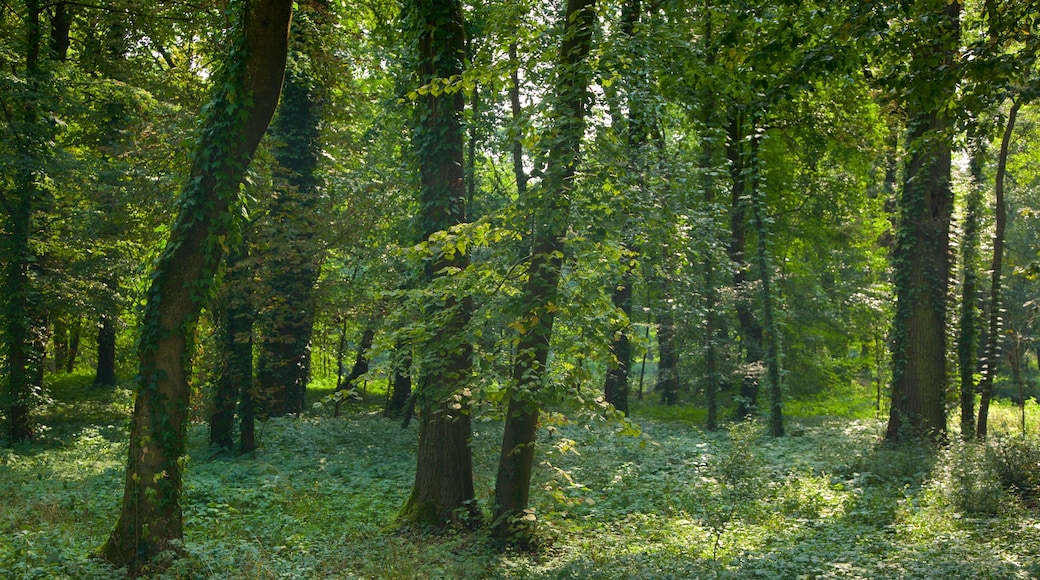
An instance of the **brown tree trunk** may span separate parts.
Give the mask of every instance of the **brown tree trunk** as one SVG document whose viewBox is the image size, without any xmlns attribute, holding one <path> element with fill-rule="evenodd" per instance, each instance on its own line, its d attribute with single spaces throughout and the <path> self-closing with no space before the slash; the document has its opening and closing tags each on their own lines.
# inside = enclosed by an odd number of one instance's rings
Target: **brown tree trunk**
<svg viewBox="0 0 1040 580">
<path fill-rule="evenodd" d="M 988 316 L 988 331 L 985 338 L 985 355 L 982 378 L 979 387 L 981 393 L 976 432 L 976 437 L 980 440 L 986 440 L 988 433 L 988 411 L 992 397 L 993 385 L 999 355 L 998 351 L 1000 335 L 1002 299 L 1002 271 L 1007 213 L 1004 191 L 1007 161 L 1010 143 L 1017 117 L 1022 101 L 1017 99 L 1010 108 L 998 158 L 995 180 L 995 227 L 992 254 Z"/>
<path fill-rule="evenodd" d="M 758 415 L 759 380 L 762 374 L 760 368 L 763 362 L 763 331 L 753 312 L 746 254 L 748 205 L 746 199 L 747 180 L 746 167 L 746 155 L 743 149 L 745 134 L 743 114 L 733 113 L 731 118 L 727 145 L 728 166 L 731 179 L 730 236 L 727 252 L 733 268 L 733 286 L 736 296 L 736 307 L 740 336 L 740 341 L 744 356 L 742 379 L 739 391 L 735 416 L 738 420 Z"/>
<path fill-rule="evenodd" d="M 180 497 L 188 412 L 190 361 L 193 349 L 194 328 L 203 304 L 212 296 L 216 272 L 224 256 L 226 243 L 233 243 L 239 186 L 249 162 L 272 117 L 282 87 L 292 0 L 244 0 L 230 4 L 233 46 L 216 77 L 217 92 L 204 112 L 205 119 L 195 152 L 191 171 L 183 192 L 180 212 L 153 275 L 142 322 L 139 343 L 139 376 L 132 423 L 123 502 L 119 518 L 101 553 L 107 561 L 139 573 L 154 556 L 168 550 L 177 550 L 182 536 Z"/>
<path fill-rule="evenodd" d="M 404 415 L 412 389 L 411 371 L 412 361 L 412 355 L 410 349 L 398 342 L 394 355 L 395 359 L 392 377 L 392 391 L 388 397 L 384 413 L 387 418 L 400 418 Z"/>
<path fill-rule="evenodd" d="M 116 341 L 117 337 L 116 316 L 115 312 L 108 312 L 101 315 L 98 325 L 97 351 L 97 360 L 95 376 L 93 383 L 94 387 L 111 386 L 116 385 Z"/>
<path fill-rule="evenodd" d="M 35 260 L 31 243 L 33 217 L 39 197 L 38 174 L 44 174 L 40 165 L 45 148 L 40 138 L 40 112 L 34 99 L 27 97 L 19 107 L 20 114 L 12 120 L 14 132 L 23 133 L 16 139 L 17 154 L 22 160 L 12 173 L 13 188 L 9 195 L 2 197 L 4 211 L 7 215 L 4 226 L 4 254 L 2 311 L 6 382 L 0 398 L 0 407 L 6 417 L 2 435 L 11 443 L 26 441 L 34 437 L 35 432 L 31 417 L 37 390 L 41 385 L 34 385 L 34 363 L 41 355 L 36 350 L 36 316 L 30 270 Z M 39 63 L 41 36 L 40 24 L 41 10 L 39 0 L 27 0 L 25 7 L 26 66 L 24 72 L 28 90 L 35 93 L 41 80 Z"/>
<path fill-rule="evenodd" d="M 398 515 L 401 521 L 439 527 L 447 525 L 469 527 L 478 524 L 480 514 L 474 499 L 470 442 L 472 433 L 467 388 L 471 379 L 473 350 L 465 331 L 471 317 L 472 301 L 468 297 L 455 295 L 449 290 L 428 307 L 430 317 L 437 325 L 432 340 L 421 346 L 420 378 L 415 400 L 419 407 L 419 438 L 416 475 L 411 493 Z M 464 98 L 462 90 L 429 91 L 418 97 L 412 143 L 418 157 L 421 179 L 420 202 L 423 239 L 466 221 L 466 200 L 462 117 Z M 415 35 L 419 57 L 418 78 L 421 84 L 437 84 L 462 73 L 465 39 L 463 8 L 460 0 L 412 0 L 406 7 L 407 24 Z M 426 269 L 425 278 L 430 282 L 442 277 L 449 268 L 465 269 L 469 258 L 459 251 L 452 256 L 438 255 Z"/>
<path fill-rule="evenodd" d="M 604 397 L 616 410 L 629 415 L 629 381 L 632 353 L 630 340 L 628 336 L 631 326 L 629 325 L 618 331 L 610 347 L 611 360 L 606 374 L 604 390 Z M 621 281 L 612 294 L 612 304 L 624 314 L 626 323 L 631 320 L 632 312 L 632 283 L 630 271 L 626 269 Z"/>
<path fill-rule="evenodd" d="M 901 221 L 893 254 L 897 302 L 893 331 L 893 377 L 892 400 L 886 438 L 892 440 L 923 437 L 935 440 L 946 439 L 946 300 L 949 278 L 949 237 L 953 200 L 951 185 L 951 148 L 948 135 L 952 121 L 941 111 L 947 99 L 951 98 L 956 82 L 949 71 L 954 69 L 953 58 L 958 45 L 960 3 L 930 2 L 937 29 L 922 31 L 922 39 L 912 55 L 911 69 L 921 73 L 913 83 L 931 82 L 933 88 L 910 95 L 907 106 L 909 119 L 909 160 L 900 197 Z M 945 66 L 935 69 L 936 58 Z"/>
<path fill-rule="evenodd" d="M 253 388 L 253 346 L 252 331 L 254 312 L 252 305 L 252 288 L 248 286 L 250 277 L 243 262 L 247 255 L 247 250 L 239 249 L 231 252 L 228 257 L 224 284 L 220 296 L 220 304 L 217 310 L 220 365 L 219 375 L 216 379 L 213 408 L 209 426 L 210 445 L 226 450 L 231 450 L 233 446 L 233 428 L 236 404 L 238 400 Z"/>
<path fill-rule="evenodd" d="M 583 68 L 585 58 L 591 48 L 592 31 L 595 20 L 595 0 L 567 0 L 559 59 L 560 65 L 555 90 L 555 113 L 552 117 L 557 125 L 551 139 L 545 182 L 532 203 L 536 213 L 533 252 L 528 271 L 528 278 L 521 299 L 523 315 L 516 323 L 520 333 L 514 365 L 495 491 L 494 533 L 501 540 L 523 546 L 531 540 L 527 510 L 533 461 L 538 411 L 537 396 L 543 385 L 556 309 L 557 287 L 563 261 L 564 240 L 569 217 L 569 200 L 577 167 L 584 128 L 585 98 L 589 75 Z"/>
</svg>

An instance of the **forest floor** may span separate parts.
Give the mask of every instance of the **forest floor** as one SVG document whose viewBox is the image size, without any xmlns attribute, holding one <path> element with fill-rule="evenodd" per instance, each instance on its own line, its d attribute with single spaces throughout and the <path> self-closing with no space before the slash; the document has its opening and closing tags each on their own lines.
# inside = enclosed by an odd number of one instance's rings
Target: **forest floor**
<svg viewBox="0 0 1040 580">
<path fill-rule="evenodd" d="M 374 400 L 349 405 L 347 416 L 333 419 L 321 408 L 304 417 L 269 420 L 259 428 L 260 450 L 240 458 L 215 454 L 205 446 L 205 425 L 193 425 L 183 498 L 187 556 L 171 562 L 163 578 L 1031 578 L 1040 577 L 1040 516 L 1032 490 L 1040 461 L 1040 443 L 1017 436 L 1017 408 L 998 405 L 990 422 L 998 436 L 987 446 L 954 442 L 944 449 L 892 448 L 880 442 L 883 425 L 878 419 L 805 416 L 789 419 L 787 438 L 769 439 L 756 424 L 738 424 L 711 434 L 697 427 L 693 411 L 637 402 L 632 413 L 642 433 L 622 435 L 622 425 L 579 413 L 546 415 L 541 431 L 532 500 L 544 545 L 538 553 L 499 552 L 483 532 L 438 534 L 394 528 L 394 516 L 408 495 L 414 473 L 416 430 L 380 417 Z M 122 491 L 130 394 L 121 388 L 97 393 L 72 384 L 56 386 L 42 420 L 47 429 L 39 443 L 0 450 L 0 578 L 114 578 L 121 574 L 91 557 L 113 525 Z M 474 420 L 475 477 L 479 503 L 489 509 L 502 422 L 479 415 Z M 1028 420 L 1035 434 L 1040 414 L 1031 408 Z"/>
</svg>

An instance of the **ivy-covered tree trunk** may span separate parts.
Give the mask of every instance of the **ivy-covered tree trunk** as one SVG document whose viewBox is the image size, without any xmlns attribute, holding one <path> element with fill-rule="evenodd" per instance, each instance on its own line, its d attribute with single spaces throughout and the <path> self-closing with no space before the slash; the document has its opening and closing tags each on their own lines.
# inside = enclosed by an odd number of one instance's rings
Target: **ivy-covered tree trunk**
<svg viewBox="0 0 1040 580">
<path fill-rule="evenodd" d="M 445 292 L 434 298 L 435 306 L 429 306 L 429 318 L 436 326 L 429 341 L 422 345 L 419 386 L 415 394 L 420 419 L 416 474 L 411 493 L 398 515 L 400 521 L 441 527 L 447 524 L 468 527 L 479 522 L 472 477 L 471 426 L 467 387 L 471 379 L 473 350 L 465 331 L 471 315 L 471 298 L 440 290 L 437 283 L 447 269 L 465 269 L 469 260 L 461 251 L 449 256 L 441 253 L 428 265 L 425 275 L 432 292 Z M 404 21 L 416 42 L 418 61 L 418 81 L 425 89 L 417 95 L 412 141 L 420 169 L 420 220 L 423 238 L 467 221 L 462 118 L 465 97 L 458 86 L 444 86 L 461 75 L 465 53 L 465 25 L 461 0 L 412 0 L 405 5 Z"/>
<path fill-rule="evenodd" d="M 290 0 L 235 0 L 228 6 L 231 46 L 214 75 L 213 97 L 203 110 L 203 124 L 195 149 L 190 174 L 182 192 L 178 216 L 164 250 L 153 268 L 138 344 L 139 374 L 131 430 L 124 496 L 118 521 L 100 552 L 107 561 L 140 573 L 151 559 L 163 551 L 178 550 L 183 531 L 180 498 L 188 413 L 190 364 L 196 323 L 201 309 L 213 294 L 216 272 L 225 256 L 227 244 L 235 244 L 240 182 L 278 103 L 284 71 L 292 4 Z"/>
<path fill-rule="evenodd" d="M 210 445 L 229 451 L 233 448 L 233 428 L 236 404 L 241 396 L 250 396 L 253 388 L 253 345 L 252 330 L 255 314 L 249 270 L 245 261 L 248 251 L 245 247 L 231 251 L 227 258 L 225 279 L 220 292 L 217 310 L 219 371 L 216 381 L 212 414 L 210 418 L 209 431 Z"/>
<path fill-rule="evenodd" d="M 894 441 L 912 437 L 944 439 L 946 435 L 946 300 L 949 278 L 949 236 L 953 197 L 950 180 L 952 124 L 945 107 L 953 99 L 957 81 L 953 60 L 959 41 L 959 3 L 935 0 L 918 4 L 933 24 L 922 28 L 911 57 L 909 85 L 905 91 L 909 130 L 908 141 L 909 159 L 900 196 L 900 219 L 893 256 L 897 299 L 893 330 L 893 384 L 886 438 Z"/>
<path fill-rule="evenodd" d="M 1004 186 L 1010 141 L 1022 101 L 1017 99 L 1010 108 L 998 156 L 995 180 L 995 225 L 990 274 L 988 331 L 986 335 L 984 367 L 979 389 L 981 394 L 976 432 L 976 437 L 981 440 L 985 440 L 988 434 L 988 411 L 992 396 L 992 387 L 999 356 L 998 347 L 1001 331 L 1002 286 L 1002 272 L 1007 212 L 1004 191 Z"/>
<path fill-rule="evenodd" d="M 310 377 L 311 345 L 316 308 L 315 285 L 319 277 L 324 251 L 317 237 L 317 211 L 320 200 L 317 167 L 321 153 L 320 133 L 324 105 L 323 82 L 315 68 L 322 60 L 317 53 L 320 49 L 320 36 L 328 27 L 328 4 L 323 0 L 302 1 L 293 24 L 287 73 L 280 104 L 270 130 L 274 143 L 276 193 L 266 222 L 270 228 L 264 236 L 272 241 L 267 254 L 260 259 L 266 268 L 265 276 L 269 294 L 262 320 L 258 378 L 261 390 L 270 398 L 270 415 L 297 414 L 303 411 L 306 387 Z"/>
<path fill-rule="evenodd" d="M 981 145 L 975 144 L 970 162 L 972 180 L 967 195 L 964 224 L 961 244 L 962 286 L 957 346 L 960 383 L 960 425 L 962 438 L 968 441 L 975 438 L 975 414 L 974 409 L 976 394 L 975 374 L 978 367 L 977 354 L 978 330 L 977 326 L 978 294 L 977 262 L 979 257 L 979 219 L 982 208 L 983 163 Z"/>
<path fill-rule="evenodd" d="M 737 112 L 731 112 L 727 149 L 728 167 L 731 179 L 730 238 L 727 250 L 733 269 L 733 286 L 736 297 L 736 307 L 741 345 L 744 357 L 742 378 L 734 417 L 739 420 L 758 414 L 758 402 L 759 382 L 763 360 L 763 329 L 754 316 L 746 256 L 748 211 L 746 192 L 747 186 L 746 155 L 743 149 L 745 134 L 743 115 Z"/>
<path fill-rule="evenodd" d="M 641 150 L 646 143 L 646 119 L 645 104 L 641 98 L 646 89 L 645 75 L 639 68 L 644 61 L 639 45 L 636 26 L 642 13 L 642 0 L 626 0 L 623 6 L 621 31 L 628 45 L 626 55 L 631 57 L 629 70 L 626 75 L 628 115 L 628 121 L 625 133 L 627 154 L 636 179 L 641 181 L 640 172 L 644 163 Z M 605 379 L 604 398 L 618 411 L 629 414 L 629 385 L 632 351 L 630 338 L 632 311 L 632 299 L 634 278 L 632 262 L 623 265 L 623 271 L 619 280 L 612 292 L 612 305 L 623 314 L 622 326 L 616 330 L 610 346 L 610 359 Z M 625 253 L 632 252 L 631 235 L 631 216 L 627 216 L 622 229 L 622 248 Z"/>
<path fill-rule="evenodd" d="M 585 127 L 585 105 L 589 74 L 584 63 L 591 48 L 595 14 L 595 0 L 567 0 L 554 93 L 554 128 L 549 137 L 548 166 L 543 184 L 530 197 L 530 205 L 535 213 L 535 228 L 527 281 L 520 297 L 522 314 L 515 325 L 520 331 L 514 363 L 495 489 L 494 533 L 501 540 L 524 545 L 531 539 L 528 523 L 534 514 L 525 513 L 529 498 L 540 396 L 545 376 L 551 337 L 556 311 L 557 288 L 563 262 L 564 240 L 569 218 L 570 200 Z"/>
<path fill-rule="evenodd" d="M 41 11 L 39 0 L 26 0 L 25 8 L 24 94 L 18 96 L 19 104 L 14 114 L 8 113 L 16 163 L 10 170 L 12 188 L 2 196 L 2 208 L 5 215 L 2 234 L 5 260 L 2 282 L 2 312 L 5 376 L 4 389 L 0 396 L 0 406 L 6 419 L 2 436 L 12 443 L 33 439 L 34 429 L 31 412 L 42 384 L 36 384 L 34 366 L 43 364 L 43 353 L 38 350 L 39 341 L 33 339 L 39 331 L 36 300 L 29 270 L 36 260 L 31 243 L 34 213 L 39 202 L 42 161 L 47 148 L 38 100 L 42 81 L 42 72 L 40 67 Z"/>
<path fill-rule="evenodd" d="M 115 312 L 110 311 L 102 314 L 98 323 L 97 354 L 96 370 L 93 385 L 97 387 L 116 385 L 116 357 L 117 321 Z"/>
<path fill-rule="evenodd" d="M 769 431 L 771 436 L 778 437 L 783 436 L 781 362 L 779 325 L 775 318 L 775 314 L 773 273 L 768 250 L 768 233 L 764 195 L 761 190 L 759 149 L 760 138 L 757 132 L 751 141 L 750 156 L 752 167 L 750 198 L 751 211 L 757 239 L 756 259 L 759 276 L 764 327 L 766 375 L 769 382 Z"/>
</svg>

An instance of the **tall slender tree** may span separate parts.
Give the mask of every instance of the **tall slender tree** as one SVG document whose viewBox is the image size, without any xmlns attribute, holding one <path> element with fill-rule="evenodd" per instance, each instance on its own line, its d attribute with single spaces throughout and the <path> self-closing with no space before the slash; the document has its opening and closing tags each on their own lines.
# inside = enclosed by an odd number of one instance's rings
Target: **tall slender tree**
<svg viewBox="0 0 1040 580">
<path fill-rule="evenodd" d="M 564 257 L 564 237 L 569 221 L 570 205 L 585 126 L 586 96 L 589 80 L 585 59 L 590 51 L 595 20 L 595 0 L 567 0 L 563 19 L 562 34 L 553 99 L 553 125 L 549 140 L 548 163 L 543 183 L 536 189 L 529 189 L 529 201 L 535 219 L 532 252 L 528 265 L 528 277 L 520 298 L 521 316 L 514 326 L 520 330 L 513 367 L 495 489 L 494 531 L 499 539 L 523 544 L 531 539 L 524 519 L 533 515 L 527 513 L 533 462 L 540 393 L 545 379 L 550 343 L 557 307 L 558 284 Z"/>
<path fill-rule="evenodd" d="M 985 440 L 988 434 L 988 413 L 993 391 L 993 384 L 999 355 L 998 351 L 1001 329 L 1002 295 L 1003 288 L 1002 273 L 1005 248 L 1005 238 L 1007 219 L 1007 205 L 1005 199 L 1005 180 L 1010 143 L 1014 130 L 1018 112 L 1023 102 L 1020 97 L 1011 104 L 998 155 L 995 179 L 995 225 L 990 266 L 990 278 L 987 331 L 986 335 L 983 374 L 979 386 L 981 395 L 979 403 L 978 418 L 975 434 L 978 439 Z"/>
<path fill-rule="evenodd" d="M 31 241 L 35 214 L 40 204 L 49 137 L 44 112 L 41 108 L 44 98 L 44 71 L 41 61 L 41 27 L 42 9 L 39 0 L 25 0 L 23 54 L 21 78 L 0 100 L 0 112 L 7 127 L 5 139 L 13 154 L 6 154 L 11 178 L 0 179 L 2 209 L 4 214 L 3 233 L 2 311 L 5 379 L 0 399 L 0 406 L 6 418 L 2 435 L 11 443 L 32 439 L 35 431 L 30 414 L 41 389 L 43 354 L 39 349 L 41 342 L 37 337 L 42 329 L 38 295 L 40 289 L 34 287 L 31 270 L 36 259 Z"/>
<path fill-rule="evenodd" d="M 240 182 L 273 114 L 281 91 L 293 2 L 289 0 L 234 0 L 228 7 L 230 45 L 214 75 L 214 93 L 202 112 L 203 122 L 195 147 L 190 174 L 182 192 L 178 216 L 165 248 L 154 267 L 138 340 L 139 367 L 122 506 L 117 523 L 100 553 L 108 562 L 139 572 L 160 552 L 177 549 L 183 533 L 180 499 L 188 413 L 190 364 L 195 326 L 201 309 L 213 294 L 217 271 L 230 245 L 235 243 Z"/>
</svg>

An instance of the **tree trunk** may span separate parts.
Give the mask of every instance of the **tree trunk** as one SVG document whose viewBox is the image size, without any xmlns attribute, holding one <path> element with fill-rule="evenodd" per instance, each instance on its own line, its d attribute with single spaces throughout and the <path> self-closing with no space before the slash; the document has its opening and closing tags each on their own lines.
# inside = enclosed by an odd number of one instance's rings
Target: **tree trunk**
<svg viewBox="0 0 1040 580">
<path fill-rule="evenodd" d="M 673 405 L 679 402 L 678 395 L 680 386 L 678 371 L 678 354 L 675 342 L 675 324 L 669 292 L 665 290 L 661 310 L 657 315 L 658 325 L 657 338 L 658 342 L 659 362 L 656 388 L 660 394 L 660 402 L 666 405 Z"/>
<path fill-rule="evenodd" d="M 979 440 L 986 440 L 988 433 L 988 412 L 991 399 L 998 358 L 998 342 L 1000 338 L 1001 323 L 1000 314 L 1002 306 L 1002 271 L 1007 213 L 1004 191 L 1007 161 L 1010 143 L 1017 117 L 1022 101 L 1017 99 L 1010 108 L 1007 121 L 1000 148 L 995 179 L 995 228 L 992 253 L 988 321 L 988 331 L 985 338 L 985 358 L 982 377 L 979 387 L 981 394 L 976 435 Z"/>
<path fill-rule="evenodd" d="M 937 0 L 928 4 L 938 28 L 923 31 L 920 43 L 914 47 L 910 67 L 916 83 L 930 83 L 928 92 L 912 86 L 907 88 L 907 110 L 909 121 L 909 160 L 900 199 L 901 218 L 893 255 L 897 301 L 893 330 L 893 377 L 892 400 L 886 438 L 890 440 L 925 437 L 935 440 L 946 439 L 945 395 L 946 391 L 946 301 L 949 277 L 949 234 L 953 200 L 951 185 L 951 148 L 947 134 L 952 122 L 941 110 L 953 95 L 957 80 L 951 73 L 959 38 L 959 3 Z M 935 60 L 945 64 L 936 68 Z"/>
<path fill-rule="evenodd" d="M 973 149 L 970 162 L 972 178 L 967 196 L 961 253 L 962 271 L 962 287 L 957 345 L 960 386 L 960 421 L 961 435 L 964 440 L 971 440 L 975 438 L 975 416 L 974 409 L 976 393 L 975 374 L 978 367 L 976 354 L 978 339 L 977 319 L 978 297 L 978 280 L 976 266 L 979 254 L 979 217 L 982 210 L 983 162 L 981 145 L 977 144 Z"/>
<path fill-rule="evenodd" d="M 544 182 L 531 202 L 535 212 L 535 227 L 532 257 L 529 264 L 528 278 L 521 296 L 522 314 L 516 324 L 520 334 L 512 374 L 512 387 L 508 393 L 508 406 L 495 489 L 494 534 L 501 540 L 524 546 L 531 541 L 529 521 L 533 514 L 525 513 L 529 496 L 538 412 L 537 397 L 543 385 L 556 309 L 557 286 L 563 261 L 564 239 L 569 218 L 569 201 L 579 157 L 584 128 L 585 98 L 589 76 L 584 61 L 591 48 L 592 33 L 595 20 L 595 0 L 567 0 L 555 90 L 553 118 L 556 126 L 551 134 L 547 169 Z"/>
<path fill-rule="evenodd" d="M 404 415 L 412 389 L 411 371 L 412 357 L 410 349 L 398 342 L 394 354 L 395 360 L 392 377 L 392 392 L 388 398 L 384 412 L 385 416 L 391 418 L 400 418 Z"/>
<path fill-rule="evenodd" d="M 764 324 L 764 340 L 766 348 L 766 375 L 769 381 L 769 400 L 770 404 L 769 425 L 770 436 L 781 437 L 784 433 L 782 410 L 781 358 L 779 325 L 775 319 L 773 291 L 773 274 L 768 253 L 768 234 L 765 215 L 766 210 L 760 183 L 759 155 L 760 133 L 756 130 L 752 140 L 749 154 L 752 166 L 752 175 L 750 193 L 751 210 L 757 237 L 756 257 L 761 288 L 760 292 Z"/>
<path fill-rule="evenodd" d="M 313 63 L 322 61 L 320 39 L 308 37 L 308 31 L 328 29 L 328 5 L 322 0 L 302 1 L 293 26 L 288 57 L 290 64 L 278 110 L 270 129 L 274 142 L 273 155 L 277 163 L 274 174 L 277 191 L 268 220 L 274 231 L 264 234 L 277 242 L 271 244 L 271 255 L 264 257 L 270 305 L 261 321 L 260 388 L 271 400 L 270 415 L 297 414 L 303 411 L 306 389 L 310 376 L 311 346 L 316 306 L 315 289 L 325 252 L 317 238 L 317 212 L 320 199 L 318 177 L 316 171 L 321 154 L 320 130 L 326 96 Z"/>
<path fill-rule="evenodd" d="M 78 356 L 80 343 L 80 339 L 82 327 L 82 317 L 76 316 L 73 321 L 70 329 L 67 358 L 65 364 L 65 373 L 71 373 L 75 370 L 75 366 Z"/>
<path fill-rule="evenodd" d="M 139 369 L 122 506 L 119 518 L 109 539 L 101 549 L 102 557 L 117 566 L 126 566 L 137 574 L 155 556 L 167 550 L 178 550 L 182 534 L 180 497 L 188 415 L 190 362 L 196 325 L 201 308 L 213 295 L 216 272 L 224 257 L 226 243 L 235 241 L 240 182 L 273 113 L 279 97 L 283 77 L 292 4 L 291 0 L 243 0 L 230 3 L 232 46 L 215 76 L 216 93 L 204 111 L 202 131 L 196 145 L 191 171 L 183 190 L 178 217 L 151 279 L 138 342 Z"/>
<path fill-rule="evenodd" d="M 248 249 L 241 248 L 231 252 L 227 258 L 226 272 L 218 310 L 218 329 L 220 373 L 216 380 L 213 408 L 209 426 L 210 445 L 229 451 L 233 448 L 233 427 L 236 403 L 241 396 L 247 396 L 253 385 L 253 348 L 252 331 L 254 312 L 246 267 L 242 262 L 247 256 Z"/>
<path fill-rule="evenodd" d="M 97 360 L 95 376 L 93 386 L 98 387 L 115 385 L 117 381 L 116 374 L 116 357 L 117 321 L 115 312 L 106 312 L 100 316 L 98 326 L 97 351 Z"/>
<path fill-rule="evenodd" d="M 31 440 L 35 433 L 30 413 L 37 395 L 33 380 L 33 364 L 38 355 L 34 350 L 34 310 L 30 269 L 35 260 L 31 243 L 33 217 L 39 193 L 37 172 L 42 175 L 41 160 L 45 146 L 40 137 L 39 120 L 41 116 L 34 98 L 26 96 L 18 108 L 21 113 L 14 123 L 22 125 L 11 128 L 22 133 L 17 142 L 17 155 L 26 161 L 20 162 L 14 170 L 11 194 L 2 199 L 7 219 L 4 225 L 6 262 L 3 272 L 3 338 L 5 343 L 6 381 L 0 404 L 6 419 L 3 434 L 9 443 Z M 27 47 L 25 75 L 28 91 L 35 92 L 40 82 L 39 55 L 41 38 L 40 23 L 41 12 L 39 0 L 26 0 L 25 38 Z"/>
<path fill-rule="evenodd" d="M 470 442 L 472 431 L 468 404 L 473 350 L 465 331 L 471 316 L 472 303 L 469 297 L 455 295 L 452 288 L 434 298 L 435 305 L 428 306 L 429 317 L 437 326 L 430 341 L 421 346 L 420 380 L 415 396 L 420 420 L 416 475 L 411 493 L 398 515 L 400 521 L 438 527 L 446 525 L 469 527 L 478 523 L 480 515 L 474 497 Z M 460 89 L 432 90 L 417 97 L 412 143 L 419 162 L 422 239 L 467 221 L 462 118 L 465 97 Z M 406 24 L 416 43 L 418 62 L 417 78 L 420 84 L 436 87 L 445 80 L 462 74 L 465 45 L 465 25 L 462 3 L 458 0 L 411 0 L 405 7 Z M 460 251 L 449 257 L 442 253 L 428 264 L 424 276 L 429 283 L 446 275 L 445 269 L 466 269 L 469 258 Z"/>
<path fill-rule="evenodd" d="M 607 370 L 604 389 L 605 400 L 617 410 L 627 415 L 629 414 L 629 379 L 631 363 L 631 346 L 628 334 L 631 327 L 629 323 L 632 315 L 632 283 L 630 271 L 627 267 L 621 281 L 612 294 L 613 305 L 623 313 L 626 326 L 618 331 L 610 346 L 611 361 Z"/>
<path fill-rule="evenodd" d="M 743 114 L 732 113 L 727 146 L 728 167 L 731 179 L 730 236 L 727 252 L 733 265 L 733 285 L 736 297 L 736 308 L 744 360 L 742 378 L 735 416 L 738 421 L 758 414 L 757 402 L 763 357 L 762 349 L 763 330 L 755 318 L 751 303 L 746 256 L 746 237 L 748 204 L 746 198 L 747 179 L 745 154 L 743 148 L 745 132 Z"/>
</svg>

